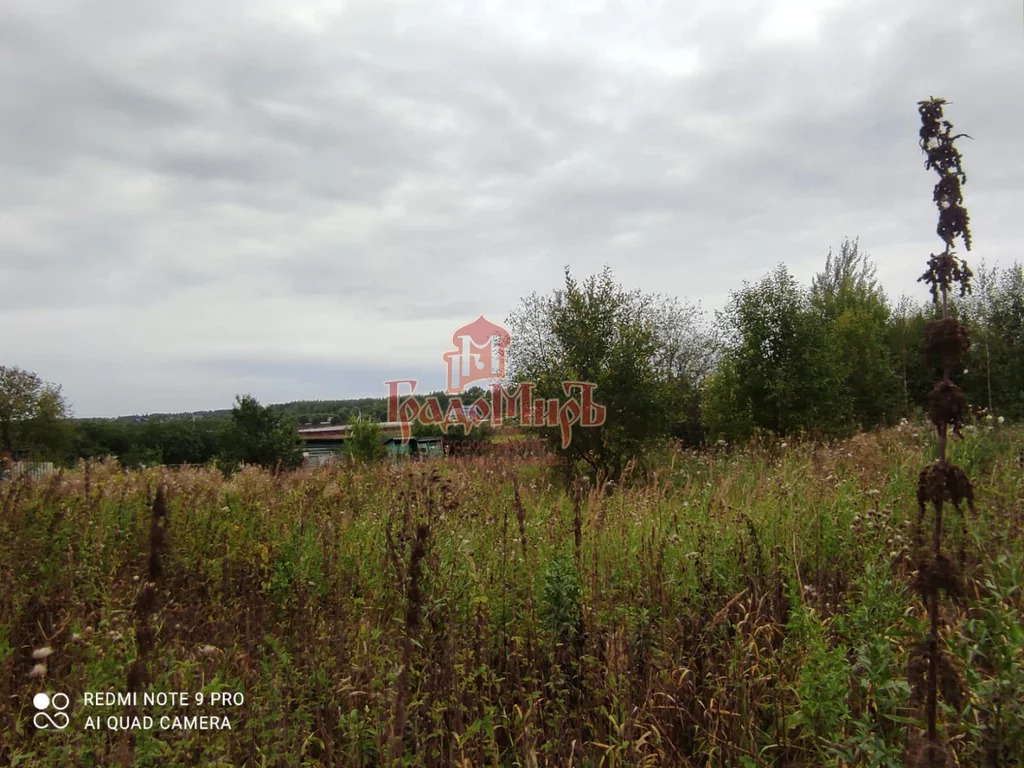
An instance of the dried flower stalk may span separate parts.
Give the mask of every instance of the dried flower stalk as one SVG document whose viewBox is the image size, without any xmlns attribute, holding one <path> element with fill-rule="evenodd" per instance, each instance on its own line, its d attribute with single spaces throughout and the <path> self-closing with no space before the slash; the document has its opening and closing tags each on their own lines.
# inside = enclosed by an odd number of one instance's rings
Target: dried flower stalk
<svg viewBox="0 0 1024 768">
<path fill-rule="evenodd" d="M 964 592 L 959 567 L 942 552 L 942 512 L 947 501 L 962 515 L 964 503 L 974 512 L 974 488 L 963 469 L 947 461 L 947 443 L 950 430 L 958 437 L 969 412 L 963 391 L 951 379 L 952 370 L 961 366 L 971 338 L 961 323 L 950 315 L 949 294 L 955 286 L 962 297 L 971 291 L 971 271 L 966 262 L 954 253 L 954 240 L 961 237 L 967 251 L 972 247 L 968 212 L 963 205 L 962 184 L 967 181 L 955 141 L 967 134 L 953 134 L 952 124 L 943 118 L 944 99 L 931 98 L 918 104 L 921 119 L 920 146 L 926 157 L 926 167 L 940 175 L 932 194 L 939 213 L 936 232 L 946 245 L 942 253 L 930 255 L 927 270 L 918 280 L 928 283 L 934 303 L 940 307 L 940 317 L 927 325 L 926 352 L 941 365 L 942 375 L 929 396 L 929 415 L 938 435 L 937 459 L 920 473 L 917 492 L 920 526 L 930 503 L 933 513 L 932 545 L 921 554 L 912 586 L 921 596 L 928 610 L 929 628 L 927 640 L 911 649 L 909 675 L 912 684 L 914 704 L 923 704 L 928 738 L 913 742 L 909 764 L 947 765 L 951 759 L 949 746 L 940 742 L 938 734 L 938 702 L 940 691 L 945 702 L 957 707 L 962 698 L 962 682 L 951 657 L 939 645 L 940 624 L 939 593 L 956 596 Z"/>
</svg>

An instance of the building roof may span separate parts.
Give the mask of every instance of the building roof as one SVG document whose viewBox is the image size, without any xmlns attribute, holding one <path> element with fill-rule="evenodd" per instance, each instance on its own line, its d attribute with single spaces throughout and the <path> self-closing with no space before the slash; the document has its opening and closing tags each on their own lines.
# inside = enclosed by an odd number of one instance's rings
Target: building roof
<svg viewBox="0 0 1024 768">
<path fill-rule="evenodd" d="M 328 433 L 347 433 L 351 431 L 353 425 L 332 425 L 328 426 L 302 426 L 298 428 L 299 435 L 316 435 Z M 381 422 L 377 424 L 381 430 L 388 431 L 399 430 L 403 427 L 403 422 Z"/>
<path fill-rule="evenodd" d="M 342 443 L 351 434 L 351 425 L 336 425 L 327 427 L 302 427 L 297 431 L 305 444 L 309 445 L 319 443 Z M 378 425 L 381 432 L 380 437 L 383 443 L 401 439 L 402 422 L 383 422 Z M 414 438 L 420 443 L 429 443 L 440 442 L 442 438 L 435 436 Z"/>
</svg>

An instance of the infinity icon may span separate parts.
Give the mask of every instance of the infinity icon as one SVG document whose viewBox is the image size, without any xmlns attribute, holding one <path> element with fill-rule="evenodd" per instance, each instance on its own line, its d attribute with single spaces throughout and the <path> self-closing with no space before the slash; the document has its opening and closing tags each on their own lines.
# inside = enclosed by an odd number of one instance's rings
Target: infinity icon
<svg viewBox="0 0 1024 768">
<path fill-rule="evenodd" d="M 58 692 L 51 696 L 45 693 L 38 693 L 33 698 L 33 704 L 38 711 L 33 718 L 33 723 L 37 729 L 43 730 L 51 727 L 60 730 L 66 728 L 70 722 L 70 716 L 63 711 L 70 706 L 70 698 L 66 693 Z M 52 715 L 45 711 L 52 705 L 56 712 Z"/>
</svg>

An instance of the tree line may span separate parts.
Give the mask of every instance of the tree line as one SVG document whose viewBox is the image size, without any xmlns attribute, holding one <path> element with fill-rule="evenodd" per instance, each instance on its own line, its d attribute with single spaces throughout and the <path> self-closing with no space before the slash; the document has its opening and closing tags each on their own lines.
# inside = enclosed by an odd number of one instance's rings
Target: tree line
<svg viewBox="0 0 1024 768">
<path fill-rule="evenodd" d="M 926 325 L 937 312 L 931 301 L 888 297 L 877 282 L 875 266 L 856 240 L 846 240 L 806 286 L 783 265 L 732 292 L 726 307 L 710 317 L 686 300 L 623 288 L 609 269 L 580 281 L 566 269 L 564 285 L 553 292 L 525 297 L 505 321 L 514 341 L 508 357 L 510 381 L 534 381 L 537 397 L 562 397 L 561 381 L 593 381 L 608 415 L 604 427 L 577 430 L 566 453 L 571 465 L 608 478 L 620 478 L 628 463 L 671 438 L 690 446 L 742 441 L 760 435 L 834 437 L 918 417 L 940 364 L 923 353 Z M 300 460 L 296 427 L 302 424 L 376 422 L 388 418 L 385 398 L 298 402 L 265 407 L 250 396 L 239 396 L 233 409 L 193 416 L 103 420 L 71 420 L 60 388 L 25 370 L 0 366 L 0 451 L 63 462 L 114 455 L 126 466 L 153 464 L 260 463 L 270 466 L 295 466 Z M 1017 262 L 1010 267 L 977 269 L 974 292 L 955 301 L 952 309 L 972 337 L 961 379 L 970 404 L 1011 420 L 1024 417 L 1024 270 Z M 467 402 L 488 393 L 478 388 L 467 395 Z M 434 434 L 438 428 L 420 428 L 414 434 Z M 486 430 L 474 430 L 474 438 L 486 437 Z M 435 392 L 446 409 L 449 398 Z M 555 442 L 555 432 L 538 430 Z"/>
<path fill-rule="evenodd" d="M 687 446 L 739 442 L 760 436 L 833 438 L 922 416 L 940 362 L 924 354 L 926 326 L 938 311 L 930 300 L 890 299 L 877 283 L 875 266 L 856 240 L 845 240 L 837 252 L 830 252 L 809 285 L 802 285 L 783 264 L 731 293 L 726 307 L 709 318 L 695 306 L 672 297 L 625 290 L 608 269 L 581 282 L 566 270 L 564 286 L 551 294 L 526 297 L 506 322 L 514 339 L 529 339 L 509 351 L 513 379 L 539 382 L 539 395 L 558 396 L 562 380 L 597 382 L 600 402 L 608 407 L 608 420 L 604 428 L 582 430 L 564 452 L 592 474 L 618 480 L 630 461 L 642 460 L 651 448 L 673 437 Z M 961 378 L 969 403 L 995 417 L 1019 420 L 1024 414 L 1024 272 L 1017 262 L 1008 268 L 979 268 L 974 292 L 954 301 L 953 310 L 972 338 Z M 556 430 L 546 430 L 553 444 L 558 440 Z"/>
<path fill-rule="evenodd" d="M 228 469 L 247 463 L 271 467 L 292 468 L 301 463 L 301 443 L 296 429 L 307 424 L 356 424 L 353 457 L 381 458 L 384 454 L 380 431 L 370 427 L 387 420 L 388 403 L 383 397 L 332 401 L 299 401 L 283 404 L 262 405 L 253 395 L 237 395 L 234 408 L 193 414 L 157 414 L 130 417 L 78 419 L 68 417 L 69 409 L 60 386 L 43 381 L 34 373 L 17 368 L 0 366 L 0 458 L 54 461 L 67 466 L 80 459 L 97 459 L 113 456 L 126 468 L 160 465 L 203 465 L 213 463 Z M 416 437 L 440 434 L 439 427 L 415 425 L 413 432 Z M 477 440 L 487 436 L 488 429 L 475 429 L 468 439 Z M 446 409 L 450 398 L 444 392 L 433 393 Z M 466 439 L 459 427 L 449 430 L 449 437 Z M 477 387 L 466 394 L 474 399 L 485 393 Z"/>
<path fill-rule="evenodd" d="M 737 440 L 759 433 L 787 435 L 802 432 L 831 436 L 893 423 L 920 415 L 941 363 L 924 353 L 926 325 L 938 312 L 931 300 L 915 302 L 905 296 L 892 303 L 876 282 L 874 265 L 859 249 L 857 241 L 845 241 L 838 254 L 829 254 L 825 266 L 808 287 L 800 285 L 782 265 L 758 282 L 733 293 L 727 309 L 718 316 L 718 329 L 723 335 L 720 355 L 702 386 L 702 423 L 707 437 Z M 1002 269 L 981 267 L 974 292 L 952 302 L 953 313 L 966 326 L 972 340 L 961 377 L 969 403 L 992 414 L 1018 420 L 1024 413 L 1024 273 L 1019 263 Z"/>
<path fill-rule="evenodd" d="M 54 461 L 66 465 L 82 459 L 116 458 L 127 468 L 157 465 L 200 465 L 214 463 L 228 471 L 244 463 L 258 464 L 273 468 L 295 468 L 302 462 L 301 444 L 294 421 L 272 406 L 263 406 L 251 395 L 239 395 L 233 408 L 220 414 L 190 419 L 173 417 L 141 420 L 107 419 L 75 420 L 67 417 L 68 407 L 58 386 L 41 381 L 36 374 L 14 367 L 0 367 L 0 429 L 0 456 L 7 460 L 21 459 Z M 10 395 L 14 390 L 19 394 L 18 405 Z"/>
</svg>

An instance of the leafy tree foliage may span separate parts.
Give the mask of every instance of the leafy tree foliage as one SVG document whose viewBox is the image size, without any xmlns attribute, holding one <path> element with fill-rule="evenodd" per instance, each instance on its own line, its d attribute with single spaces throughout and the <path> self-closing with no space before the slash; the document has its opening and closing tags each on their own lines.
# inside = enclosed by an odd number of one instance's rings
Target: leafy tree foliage
<svg viewBox="0 0 1024 768">
<path fill-rule="evenodd" d="M 704 375 L 708 360 L 699 340 L 699 311 L 669 298 L 626 290 L 616 283 L 609 268 L 579 283 L 566 268 L 564 288 L 548 296 L 530 295 L 506 321 L 513 340 L 509 353 L 510 378 L 515 382 L 535 381 L 537 397 L 564 399 L 563 381 L 582 381 L 596 384 L 595 399 L 607 408 L 607 422 L 601 427 L 575 428 L 570 446 L 563 451 L 572 462 L 581 461 L 596 475 L 617 480 L 629 459 L 642 453 L 651 442 L 680 430 L 687 414 L 687 399 L 696 397 L 698 378 Z M 558 429 L 543 429 L 543 433 L 561 450 Z"/>
<path fill-rule="evenodd" d="M 941 368 L 924 353 L 925 328 L 937 311 L 931 303 L 904 297 L 891 306 L 877 283 L 874 266 L 855 241 L 846 240 L 807 287 L 801 286 L 782 265 L 758 282 L 734 292 L 715 329 L 707 329 L 698 308 L 675 300 L 621 288 L 608 269 L 579 283 L 566 270 L 564 287 L 550 294 L 527 296 L 507 321 L 514 338 L 508 362 L 513 381 L 536 381 L 538 397 L 563 397 L 562 380 L 596 382 L 596 400 L 609 408 L 604 428 L 575 428 L 567 458 L 611 479 L 620 476 L 628 462 L 668 436 L 692 445 L 720 439 L 739 440 L 759 432 L 838 434 L 914 416 L 925 409 L 928 390 Z M 250 397 L 239 398 L 233 410 L 81 420 L 71 420 L 60 388 L 22 369 L 0 367 L 0 450 L 63 461 L 114 455 L 126 466 L 149 464 L 204 464 L 218 457 L 231 466 L 243 461 L 290 468 L 301 462 L 297 436 L 287 416 L 310 424 L 385 421 L 386 397 L 325 401 L 301 401 L 265 408 Z M 1017 264 L 1002 269 L 979 267 L 973 295 L 951 298 L 951 311 L 969 330 L 973 342 L 959 374 L 969 402 L 1011 419 L 1024 418 L 1024 270 Z M 487 428 L 476 427 L 467 435 L 453 425 L 445 440 L 455 453 L 488 436 Z M 412 433 L 420 438 L 440 434 L 439 427 L 415 424 Z M 466 405 L 491 393 L 476 387 L 461 397 Z M 446 410 L 451 397 L 443 391 L 431 393 Z M 378 438 L 366 455 L 375 456 L 385 451 Z M 547 430 L 548 437 L 558 442 L 558 430 Z"/>
<path fill-rule="evenodd" d="M 256 464 L 264 467 L 290 469 L 299 466 L 302 461 L 299 438 L 294 424 L 284 419 L 270 406 L 261 406 L 256 398 L 250 395 L 236 397 L 236 405 L 232 408 L 231 424 L 227 432 L 222 457 L 229 466 L 241 463 Z"/>
<path fill-rule="evenodd" d="M 840 376 L 838 352 L 830 342 L 827 327 L 811 303 L 808 292 L 800 287 L 782 264 L 760 281 L 733 293 L 729 305 L 719 318 L 728 346 L 725 359 L 731 373 L 726 379 L 718 378 L 716 396 L 721 401 L 707 405 L 703 412 L 712 419 L 708 426 L 721 432 L 729 420 L 728 409 L 734 409 L 741 414 L 750 413 L 754 429 L 780 434 L 815 429 L 833 430 L 841 417 L 836 394 Z M 726 382 L 734 383 L 735 389 L 725 390 Z M 744 435 L 729 435 L 735 439 Z"/>
<path fill-rule="evenodd" d="M 84 420 L 75 424 L 71 458 L 99 458 L 114 455 L 126 468 L 159 463 L 174 465 L 187 464 L 200 465 L 208 463 L 216 457 L 225 443 L 226 432 L 231 423 L 229 418 L 217 417 L 207 417 L 194 420 L 172 419 L 164 421 L 152 420 L 136 423 L 113 420 Z"/>
<path fill-rule="evenodd" d="M 703 388 L 702 419 L 709 438 L 742 439 L 759 431 L 782 435 L 805 431 L 829 435 L 867 429 L 919 413 L 926 407 L 927 393 L 941 366 L 924 353 L 925 330 L 936 311 L 932 304 L 901 297 L 894 310 L 877 284 L 874 267 L 855 241 L 847 240 L 836 255 L 831 253 L 809 288 L 801 287 L 782 265 L 765 278 L 734 293 L 726 311 L 718 316 L 726 350 Z M 1011 417 L 1024 416 L 1024 275 L 1019 265 L 1000 271 L 982 271 L 975 295 L 957 299 L 951 310 L 965 320 L 975 341 L 967 357 L 963 384 L 971 404 L 991 406 L 995 412 Z"/>
<path fill-rule="evenodd" d="M 975 278 L 973 295 L 961 301 L 960 318 L 970 330 L 973 343 L 967 357 L 967 369 L 963 378 L 963 387 L 970 401 L 1012 418 L 1024 418 L 1024 269 L 1019 263 L 1001 270 L 981 265 Z"/>
<path fill-rule="evenodd" d="M 701 402 L 701 418 L 710 439 L 741 441 L 749 438 L 755 433 L 755 424 L 753 412 L 753 403 L 744 391 L 742 374 L 738 366 L 739 362 L 735 355 L 731 354 L 725 356 L 717 367 L 704 383 L 704 395 Z"/>
<path fill-rule="evenodd" d="M 63 449 L 68 439 L 68 434 L 64 421 L 68 415 L 68 408 L 59 385 L 44 382 L 37 374 L 17 367 L 0 366 L 0 450 L 45 456 L 51 456 Z"/>
<path fill-rule="evenodd" d="M 828 253 L 824 270 L 814 277 L 810 292 L 811 304 L 819 314 L 826 328 L 826 343 L 841 353 L 835 358 L 838 368 L 834 373 L 838 389 L 834 394 L 837 423 L 865 429 L 892 419 L 898 407 L 899 381 L 894 370 L 886 337 L 891 312 L 884 293 L 877 285 L 874 266 L 867 257 L 859 252 L 859 241 L 845 240 L 838 254 Z"/>
<path fill-rule="evenodd" d="M 933 311 L 931 305 L 916 304 L 908 297 L 903 295 L 890 316 L 886 332 L 886 343 L 898 383 L 896 414 L 902 418 L 912 418 L 924 407 L 927 388 L 935 379 L 935 372 L 924 351 L 924 343 L 927 323 Z"/>
<path fill-rule="evenodd" d="M 351 432 L 345 442 L 345 453 L 354 460 L 361 462 L 368 462 L 377 461 L 386 457 L 386 450 L 379 424 L 366 419 L 360 419 L 352 424 Z"/>
<path fill-rule="evenodd" d="M 324 422 L 339 423 L 346 424 L 361 416 L 379 421 L 385 420 L 387 415 L 387 402 L 385 397 L 368 397 L 343 400 L 311 400 L 295 401 L 275 406 L 283 416 L 294 417 L 297 422 L 318 425 Z"/>
</svg>

